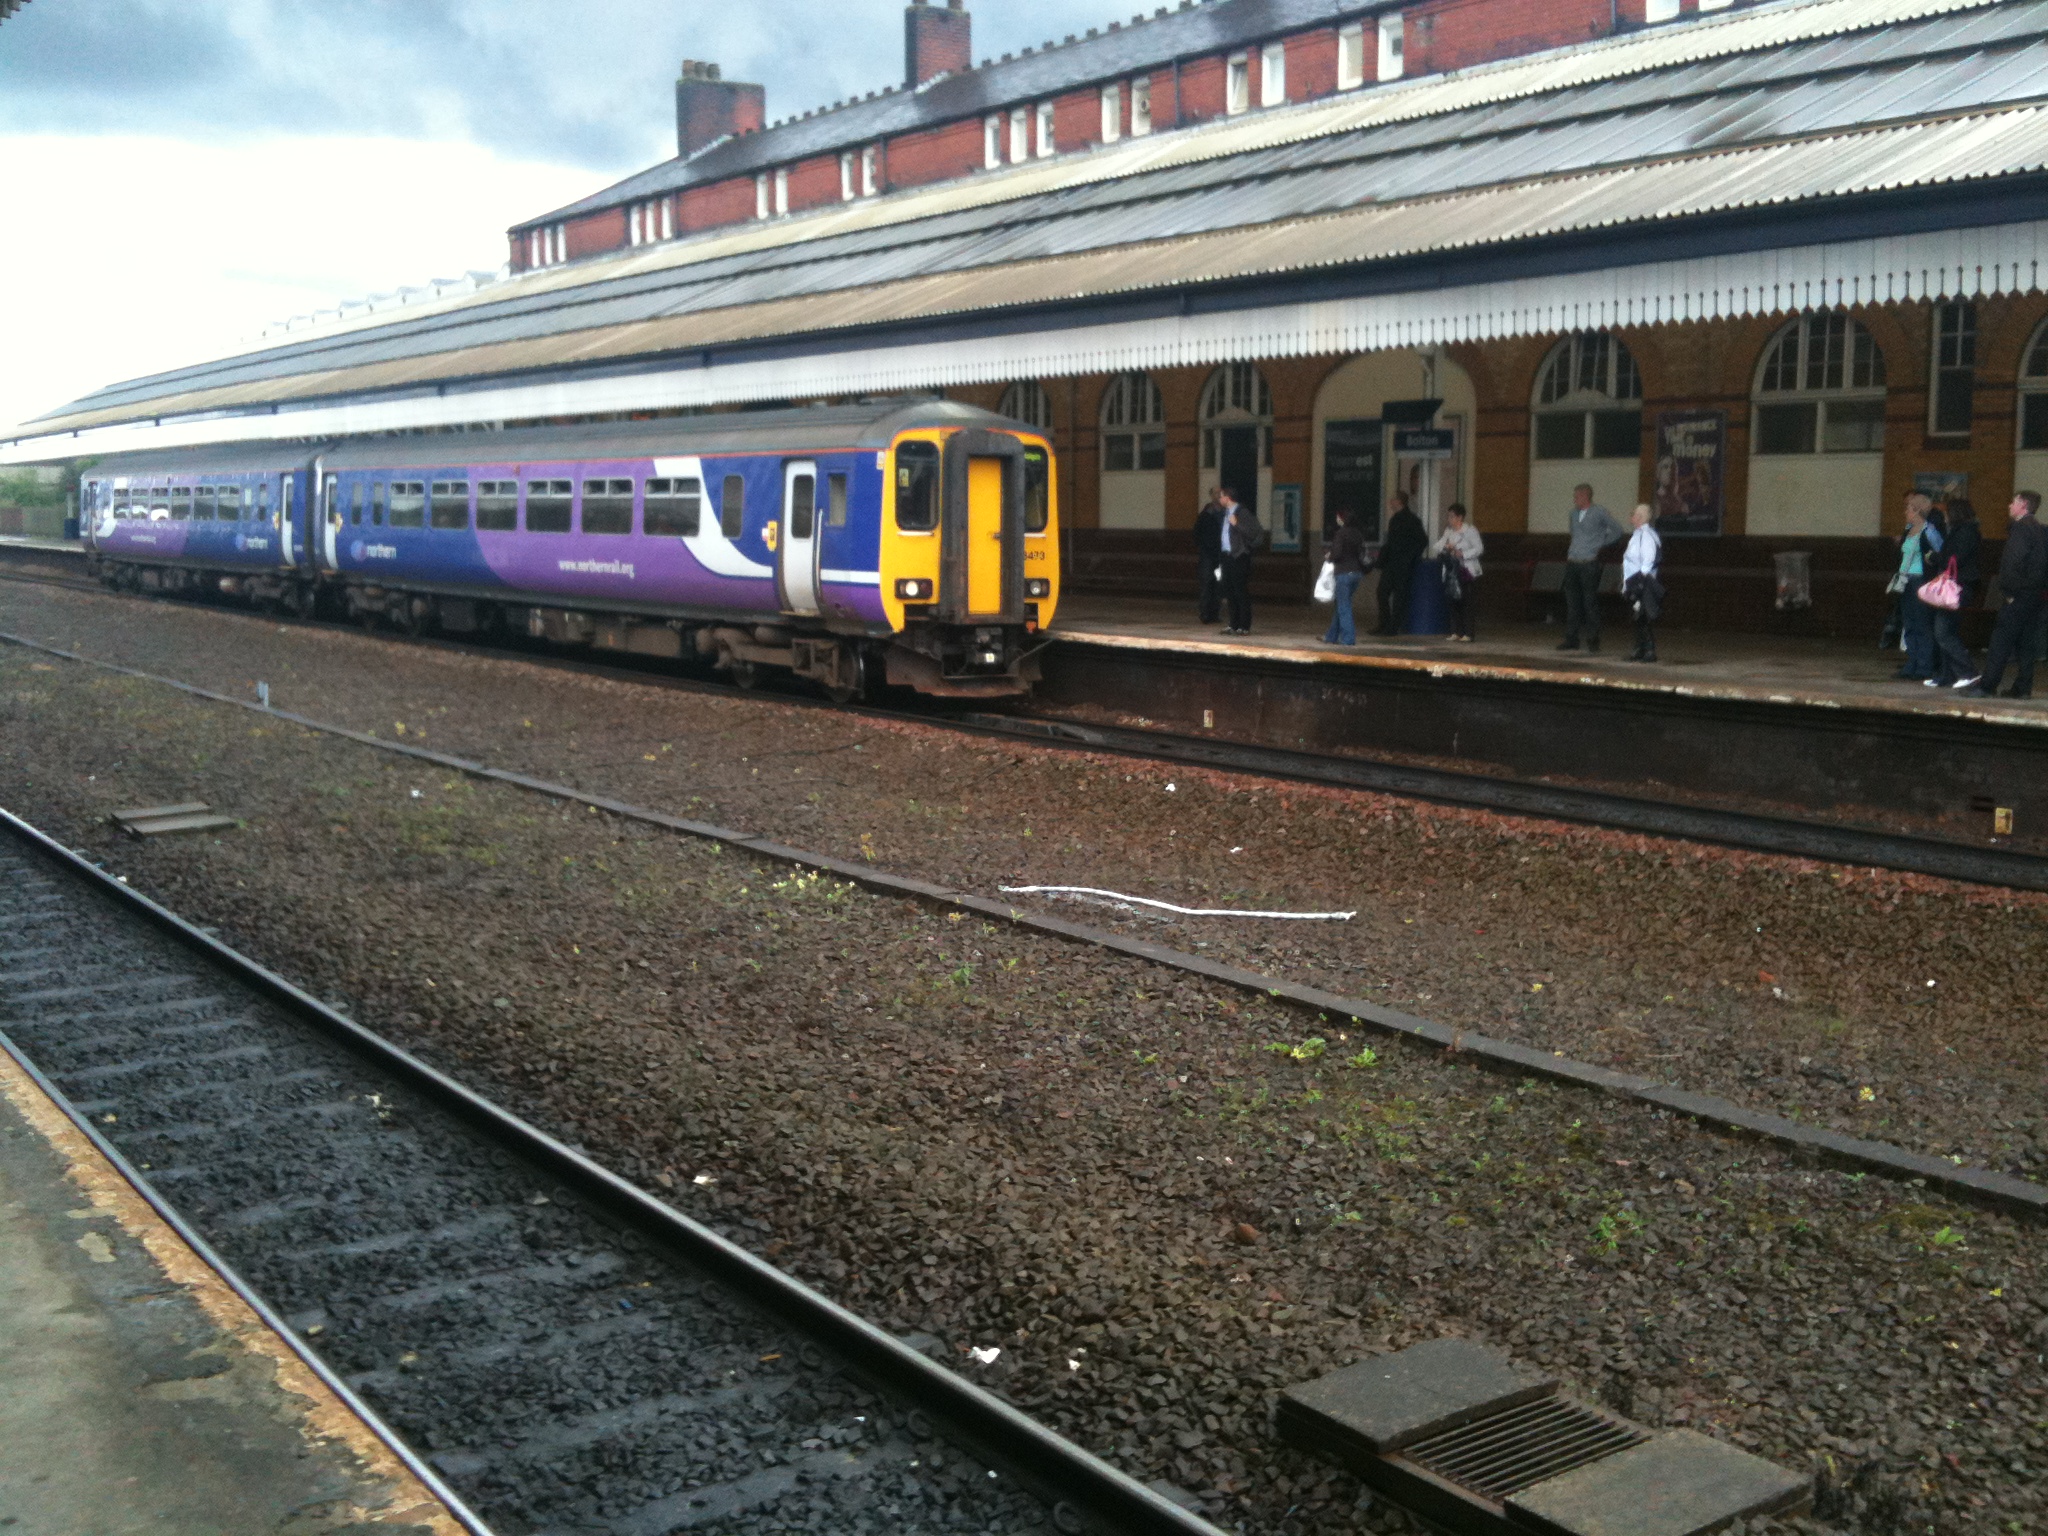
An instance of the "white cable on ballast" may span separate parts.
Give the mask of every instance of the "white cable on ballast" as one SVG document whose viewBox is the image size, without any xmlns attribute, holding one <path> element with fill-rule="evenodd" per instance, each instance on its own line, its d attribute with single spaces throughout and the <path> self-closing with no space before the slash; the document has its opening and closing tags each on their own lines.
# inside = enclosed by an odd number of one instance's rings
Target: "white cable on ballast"
<svg viewBox="0 0 2048 1536">
<path fill-rule="evenodd" d="M 998 887 L 1003 894 L 1072 894 L 1093 896 L 1160 909 L 1180 915 L 1196 917 L 1233 917 L 1270 919 L 1324 921 L 1351 920 L 1355 915 L 1354 911 L 1332 912 L 1290 912 L 1223 909 L 1193 909 L 1161 901 L 1095 888 L 1072 886 Z"/>
</svg>

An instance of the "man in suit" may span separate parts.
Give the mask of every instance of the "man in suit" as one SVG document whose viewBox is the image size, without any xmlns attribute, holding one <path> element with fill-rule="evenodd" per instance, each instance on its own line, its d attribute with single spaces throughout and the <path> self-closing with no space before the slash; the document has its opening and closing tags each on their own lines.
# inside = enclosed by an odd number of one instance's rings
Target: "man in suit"
<svg viewBox="0 0 2048 1536">
<path fill-rule="evenodd" d="M 1397 492 L 1388 500 L 1390 515 L 1377 560 L 1381 573 L 1378 591 L 1379 622 L 1372 634 L 1391 637 L 1400 633 L 1408 611 L 1408 602 L 1417 563 L 1426 551 L 1429 540 L 1418 516 L 1412 511 L 1406 493 Z"/>
<path fill-rule="evenodd" d="M 2048 588 L 2048 530 L 2039 522 L 2040 494 L 2029 490 L 2018 491 L 2008 508 L 2010 526 L 2002 554 L 1998 576 L 2001 601 L 1983 674 L 1955 685 L 1961 693 L 1980 696 L 1998 692 L 2008 664 L 2017 663 L 2015 680 L 2006 697 L 2031 697 L 2036 661 L 2036 621 L 2043 608 L 2044 588 Z"/>
<path fill-rule="evenodd" d="M 1568 519 L 1569 541 L 1563 588 L 1566 612 L 1566 634 L 1558 650 L 1579 651 L 1583 635 L 1585 651 L 1596 654 L 1600 648 L 1601 616 L 1599 602 L 1600 552 L 1630 535 L 1603 506 L 1594 503 L 1592 486 L 1582 483 L 1574 489 L 1574 505 Z"/>
<path fill-rule="evenodd" d="M 1205 504 L 1197 515 L 1193 529 L 1198 561 L 1198 599 L 1199 621 L 1203 626 L 1218 623 L 1221 610 L 1222 587 L 1220 573 L 1222 557 L 1222 529 L 1224 516 L 1218 490 L 1212 486 Z"/>
<path fill-rule="evenodd" d="M 1263 531 L 1251 510 L 1238 503 L 1230 487 L 1221 487 L 1217 495 L 1223 516 L 1221 527 L 1221 555 L 1223 589 L 1229 612 L 1228 634 L 1240 635 L 1249 633 L 1251 625 L 1250 575 L 1252 555 L 1263 541 Z"/>
</svg>

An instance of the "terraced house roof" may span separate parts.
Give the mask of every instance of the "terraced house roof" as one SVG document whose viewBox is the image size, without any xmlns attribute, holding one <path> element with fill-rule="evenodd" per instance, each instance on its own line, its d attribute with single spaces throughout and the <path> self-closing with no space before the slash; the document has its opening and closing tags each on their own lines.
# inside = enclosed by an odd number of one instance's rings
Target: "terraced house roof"
<svg viewBox="0 0 2048 1536">
<path fill-rule="evenodd" d="M 347 401 L 355 415 L 321 419 L 320 431 L 906 387 L 1224 356 L 1270 355 L 1574 326 L 1581 302 L 1640 320 L 1910 295 L 1912 275 L 1970 266 L 1986 291 L 2038 286 L 2048 241 L 2039 193 L 2048 183 L 2048 0 L 1808 0 L 1298 106 L 522 275 L 477 293 L 100 391 L 45 418 L 37 430 L 72 431 L 179 414 L 266 412 L 265 432 L 288 430 L 291 410 Z"/>
</svg>

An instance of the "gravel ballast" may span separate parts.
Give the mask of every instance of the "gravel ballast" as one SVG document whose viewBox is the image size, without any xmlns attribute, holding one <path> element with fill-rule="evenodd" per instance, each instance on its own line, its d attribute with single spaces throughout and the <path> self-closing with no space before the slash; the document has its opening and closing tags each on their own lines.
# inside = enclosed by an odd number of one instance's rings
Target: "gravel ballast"
<svg viewBox="0 0 2048 1536">
<path fill-rule="evenodd" d="M 1302 1013 L 1149 965 L 890 900 L 118 679 L 4 650 L 0 784 L 13 806 L 225 934 L 882 1321 L 937 1333 L 967 1369 L 1134 1472 L 1196 1489 L 1212 1517 L 1258 1529 L 1354 1529 L 1355 1488 L 1275 1447 L 1264 1419 L 1272 1391 L 1373 1350 L 1453 1331 L 1489 1339 L 1654 1424 L 1689 1423 L 1825 1477 L 1820 1522 L 1833 1530 L 2023 1530 L 2040 1518 L 2042 1304 L 2036 1231 L 1881 1180 L 1827 1172 L 1587 1093 L 1504 1081 L 1460 1062 L 1324 1034 Z M 1809 1037 L 1808 1060 L 1853 1063 L 1845 1129 L 1987 1135 L 2039 1102 L 2021 988 L 2038 985 L 2040 906 L 2024 899 L 1419 808 L 1366 796 L 1187 776 L 745 700 L 707 699 L 173 606 L 5 591 L 0 626 L 239 693 L 260 676 L 283 706 L 443 748 L 972 888 L 1058 879 L 1197 903 L 1362 908 L 1354 927 L 1273 938 L 1245 923 L 1169 929 L 1170 942 L 1582 1056 L 1658 1071 L 1601 1010 L 1612 996 L 1671 995 L 1630 1027 L 1687 1048 L 1672 1077 L 1780 1109 L 1769 1065 Z M 1846 967 L 1881 955 L 1864 928 L 1928 937 L 1934 923 L 1989 979 L 1901 1008 L 1902 1022 L 1818 1027 L 1808 989 L 1843 1007 Z M 118 806 L 191 798 L 251 818 L 225 838 L 135 845 L 95 821 Z M 1704 987 L 1745 943 L 1731 905 L 1832 938 L 1765 982 Z M 1704 958 L 1661 970 L 1679 920 Z M 968 1362 L 965 1345 L 1004 1350 L 991 1367 Z M 1989 1028 L 1984 991 L 2015 1009 Z M 1931 1113 L 1978 1104 L 1969 1126 Z"/>
</svg>

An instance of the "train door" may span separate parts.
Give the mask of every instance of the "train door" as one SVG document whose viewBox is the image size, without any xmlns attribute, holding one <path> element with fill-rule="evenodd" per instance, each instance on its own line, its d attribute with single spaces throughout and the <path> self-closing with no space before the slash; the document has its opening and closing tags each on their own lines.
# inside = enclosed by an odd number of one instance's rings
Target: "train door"
<svg viewBox="0 0 2048 1536">
<path fill-rule="evenodd" d="M 798 614 L 813 615 L 819 612 L 818 559 L 817 473 L 815 463 L 803 461 L 786 464 L 778 564 L 783 610 Z"/>
<path fill-rule="evenodd" d="M 316 460 L 315 481 L 324 480 L 325 490 L 320 544 L 322 567 L 328 573 L 338 572 L 338 543 L 342 521 L 342 501 L 339 477 L 330 473 L 322 476 L 320 467 Z"/>
<path fill-rule="evenodd" d="M 296 478 L 295 474 L 287 473 L 280 478 L 276 517 L 276 525 L 279 542 L 280 564 L 288 568 L 295 567 L 298 562 L 295 535 L 295 524 L 297 515 Z"/>
<path fill-rule="evenodd" d="M 1020 622 L 1022 618 L 1023 508 L 1024 451 L 1018 439 L 1008 434 L 972 429 L 951 435 L 945 449 L 946 508 L 941 612 L 951 622 Z"/>
</svg>

